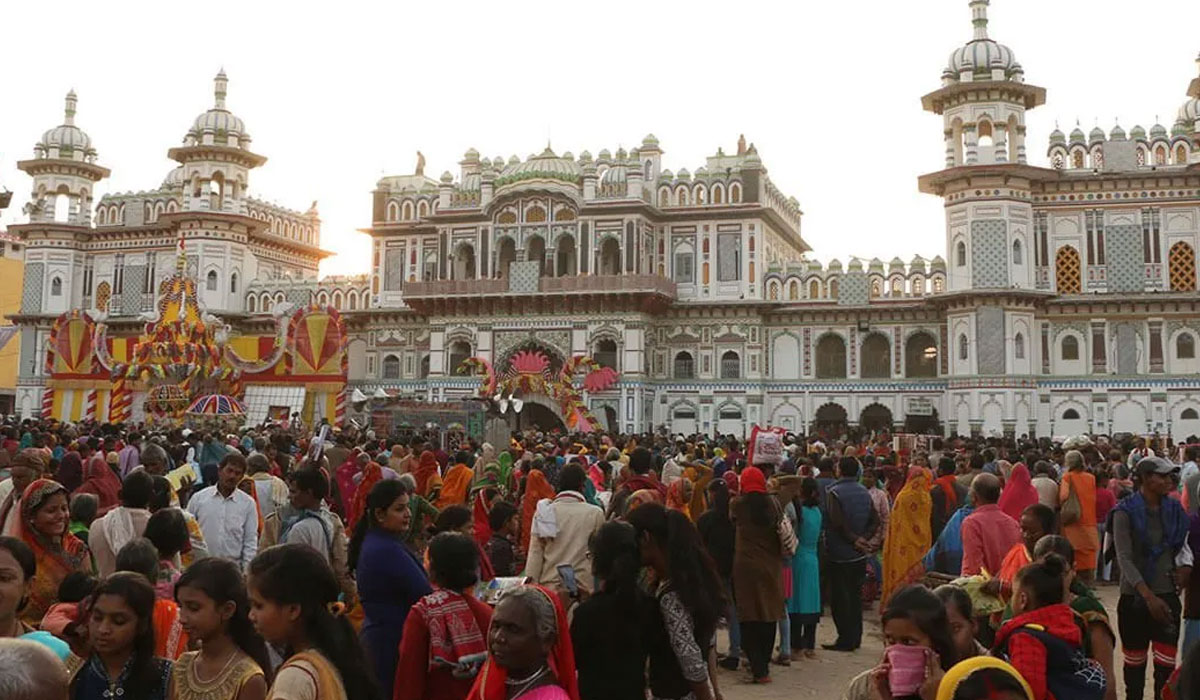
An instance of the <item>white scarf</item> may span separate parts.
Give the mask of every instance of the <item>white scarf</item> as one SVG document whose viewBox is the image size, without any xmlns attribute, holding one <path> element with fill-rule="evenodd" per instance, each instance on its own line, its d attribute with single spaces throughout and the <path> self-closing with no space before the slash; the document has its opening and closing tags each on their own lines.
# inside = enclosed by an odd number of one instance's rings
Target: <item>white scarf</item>
<svg viewBox="0 0 1200 700">
<path fill-rule="evenodd" d="M 119 552 L 124 545 L 139 536 L 134 527 L 131 514 L 131 509 L 122 506 L 113 509 L 103 517 L 104 528 L 108 538 L 109 545 L 114 553 Z"/>
</svg>

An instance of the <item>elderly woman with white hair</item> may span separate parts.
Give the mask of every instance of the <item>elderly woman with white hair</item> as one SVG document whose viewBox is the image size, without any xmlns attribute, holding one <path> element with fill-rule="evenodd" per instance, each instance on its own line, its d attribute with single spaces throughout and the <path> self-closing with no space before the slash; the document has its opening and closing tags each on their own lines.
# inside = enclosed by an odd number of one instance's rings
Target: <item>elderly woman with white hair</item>
<svg viewBox="0 0 1200 700">
<path fill-rule="evenodd" d="M 487 636 L 488 657 L 468 696 L 468 700 L 579 700 L 573 649 L 565 611 L 557 595 L 539 586 L 525 585 L 510 590 L 503 595 L 493 614 Z"/>
<path fill-rule="evenodd" d="M 36 641 L 0 638 L 0 668 L 6 669 L 0 675 L 0 698 L 7 700 L 59 700 L 67 697 L 70 676 L 64 663 L 47 647 Z"/>
<path fill-rule="evenodd" d="M 1096 481 L 1094 475 L 1086 471 L 1084 455 L 1078 450 L 1069 450 L 1064 457 L 1065 470 L 1060 481 L 1058 498 L 1062 533 L 1071 543 L 1075 551 L 1074 567 L 1081 580 L 1088 585 L 1092 581 L 1099 548 L 1099 533 L 1096 512 Z"/>
</svg>

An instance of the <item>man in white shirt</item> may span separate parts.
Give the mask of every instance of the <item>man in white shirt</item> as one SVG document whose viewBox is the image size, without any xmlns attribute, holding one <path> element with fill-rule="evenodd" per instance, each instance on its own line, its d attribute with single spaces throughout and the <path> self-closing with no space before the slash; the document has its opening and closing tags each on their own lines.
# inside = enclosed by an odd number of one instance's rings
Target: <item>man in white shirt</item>
<svg viewBox="0 0 1200 700">
<path fill-rule="evenodd" d="M 111 510 L 103 517 L 93 522 L 89 531 L 88 545 L 91 550 L 98 574 L 102 577 L 112 574 L 116 569 L 117 554 L 123 546 L 135 539 L 143 536 L 150 514 L 148 506 L 153 493 L 153 476 L 144 469 L 136 469 L 123 481 L 120 493 L 121 505 Z"/>
<path fill-rule="evenodd" d="M 220 462 L 216 485 L 207 487 L 195 494 L 188 503 L 187 510 L 194 515 L 199 523 L 207 545 L 209 555 L 231 559 L 245 569 L 256 554 L 258 546 L 258 515 L 254 500 L 238 488 L 247 468 L 246 458 L 238 452 L 228 452 Z"/>
<path fill-rule="evenodd" d="M 549 587 L 563 586 L 556 566 L 569 565 L 574 569 L 576 581 L 581 590 L 591 593 L 594 581 L 588 556 L 588 544 L 591 537 L 605 522 L 604 511 L 599 507 L 589 504 L 583 494 L 587 472 L 577 463 L 571 463 L 562 469 L 559 478 L 560 491 L 553 500 L 546 499 L 538 504 L 538 512 L 535 516 L 526 570 L 533 583 Z"/>
</svg>

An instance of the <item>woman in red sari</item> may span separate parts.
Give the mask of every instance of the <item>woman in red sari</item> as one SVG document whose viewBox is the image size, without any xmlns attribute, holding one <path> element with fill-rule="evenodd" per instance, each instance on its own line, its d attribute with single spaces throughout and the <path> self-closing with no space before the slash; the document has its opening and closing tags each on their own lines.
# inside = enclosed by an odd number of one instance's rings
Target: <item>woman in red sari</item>
<svg viewBox="0 0 1200 700">
<path fill-rule="evenodd" d="M 371 490 L 383 477 L 382 468 L 378 463 L 371 461 L 361 471 L 361 479 L 353 492 L 353 496 L 350 500 L 347 515 L 347 529 L 353 531 L 357 522 L 366 509 L 367 498 Z"/>
<path fill-rule="evenodd" d="M 97 450 L 92 456 L 86 467 L 83 483 L 76 489 L 72 495 L 79 493 L 90 493 L 95 495 L 99 498 L 97 516 L 101 517 L 113 508 L 119 505 L 119 494 L 122 482 L 108 465 L 102 450 Z"/>
<path fill-rule="evenodd" d="M 48 608 L 56 601 L 59 585 L 68 574 L 78 571 L 91 572 L 92 568 L 87 546 L 68 531 L 70 519 L 66 489 L 60 484 L 50 479 L 37 479 L 26 488 L 21 498 L 21 538 L 33 550 L 37 563 L 36 572 L 29 584 L 27 603 L 21 612 L 21 620 L 32 625 L 39 625 Z"/>
<path fill-rule="evenodd" d="M 495 609 L 487 637 L 488 657 L 467 697 L 468 700 L 579 700 L 574 655 L 566 614 L 558 597 L 542 587 L 527 585 L 512 589 L 503 596 Z"/>
<path fill-rule="evenodd" d="M 438 477 L 438 472 L 439 466 L 436 456 L 432 451 L 427 450 L 422 452 L 419 458 L 418 463 L 413 473 L 416 480 L 417 488 L 417 493 L 430 500 L 430 482 Z"/>
<path fill-rule="evenodd" d="M 1018 463 L 1011 471 L 1010 476 L 1003 489 L 998 505 L 1000 509 L 1015 520 L 1020 521 L 1022 515 L 1026 508 L 1039 502 L 1037 489 L 1032 485 L 1030 472 L 1024 463 Z"/>
<path fill-rule="evenodd" d="M 347 458 L 336 470 L 336 480 L 339 492 L 340 502 L 336 504 L 341 515 L 348 516 L 350 506 L 355 490 L 354 476 L 358 474 L 357 458 L 361 451 L 357 447 L 352 449 Z"/>
</svg>

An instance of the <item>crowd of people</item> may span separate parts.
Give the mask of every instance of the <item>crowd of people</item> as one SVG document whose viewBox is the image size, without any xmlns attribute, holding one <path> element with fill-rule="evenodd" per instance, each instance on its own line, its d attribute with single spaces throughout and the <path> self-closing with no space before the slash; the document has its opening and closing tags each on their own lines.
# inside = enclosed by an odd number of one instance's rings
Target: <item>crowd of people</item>
<svg viewBox="0 0 1200 700">
<path fill-rule="evenodd" d="M 844 691 L 846 700 L 1116 699 L 1119 673 L 1127 700 L 1142 699 L 1149 683 L 1156 698 L 1200 698 L 1200 577 L 1190 576 L 1200 537 L 1200 444 L 1082 436 L 1065 441 L 961 438 L 909 440 L 880 435 L 840 440 L 756 430 L 749 440 L 703 436 L 517 433 L 503 446 L 437 434 L 378 435 L 368 429 L 301 434 L 302 426 L 200 431 L 25 420 L 0 425 L 0 669 L 0 698 L 231 700 L 721 700 L 724 673 L 752 685 L 772 682 L 772 669 L 857 650 L 863 644 L 864 618 L 879 614 L 886 650 L 878 665 L 862 670 Z M 1093 592 L 1096 585 L 1119 585 L 1115 622 Z M 827 610 L 832 624 L 818 646 L 818 629 Z"/>
</svg>

